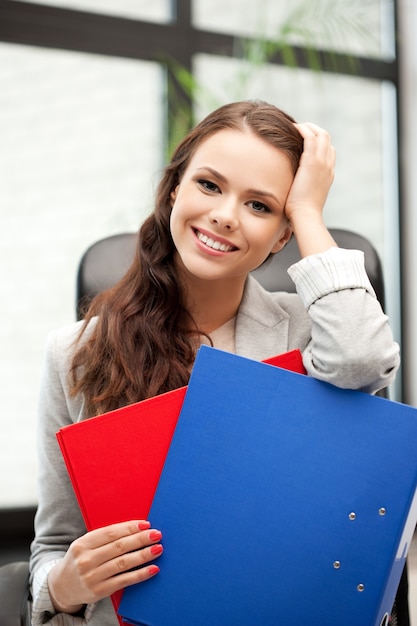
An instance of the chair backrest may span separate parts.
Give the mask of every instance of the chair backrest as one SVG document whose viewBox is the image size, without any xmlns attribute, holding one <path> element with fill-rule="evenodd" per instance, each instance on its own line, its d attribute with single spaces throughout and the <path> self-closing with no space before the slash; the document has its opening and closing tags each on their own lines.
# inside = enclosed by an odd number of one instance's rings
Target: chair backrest
<svg viewBox="0 0 417 626">
<path fill-rule="evenodd" d="M 133 233 L 122 233 L 105 238 L 95 243 L 86 250 L 79 264 L 77 279 L 76 307 L 77 319 L 82 318 L 82 312 L 96 294 L 114 285 L 126 272 L 133 258 L 137 235 Z M 295 292 L 295 287 L 287 272 L 289 266 L 299 260 L 300 257 L 295 239 L 293 237 L 285 248 L 279 253 L 273 256 L 262 266 L 252 273 L 257 279 L 268 291 L 282 291 Z M 340 229 L 329 229 L 340 247 L 351 249 L 358 249 L 364 252 L 366 269 L 379 301 L 384 307 L 384 286 L 381 262 L 375 249 L 365 237 L 351 231 Z"/>
<path fill-rule="evenodd" d="M 86 308 L 95 295 L 111 287 L 119 281 L 126 272 L 133 260 L 137 237 L 136 233 L 121 233 L 99 240 L 88 248 L 83 255 L 78 267 L 76 289 L 76 311 L 77 319 L 81 319 Z"/>
</svg>

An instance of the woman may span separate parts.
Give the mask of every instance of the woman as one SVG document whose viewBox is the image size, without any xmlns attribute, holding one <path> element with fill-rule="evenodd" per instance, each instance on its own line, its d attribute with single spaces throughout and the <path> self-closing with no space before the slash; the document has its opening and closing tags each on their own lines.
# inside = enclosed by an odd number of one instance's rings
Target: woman
<svg viewBox="0 0 417 626">
<path fill-rule="evenodd" d="M 239 102 L 220 107 L 195 127 L 178 147 L 164 173 L 158 189 L 154 211 L 140 229 L 134 263 L 119 284 L 94 300 L 83 322 L 50 334 L 39 412 L 39 506 L 36 518 L 36 535 L 32 548 L 33 623 L 117 625 L 117 620 L 108 597 L 117 590 L 156 575 L 159 570 L 154 561 L 162 552 L 161 529 L 152 529 L 148 520 L 132 520 L 86 533 L 54 435 L 63 426 L 186 384 L 198 346 L 203 342 L 258 360 L 299 347 L 308 374 L 342 387 L 358 389 L 373 393 L 392 382 L 399 365 L 399 350 L 365 272 L 362 252 L 339 249 L 324 224 L 322 212 L 334 173 L 335 154 L 328 133 L 311 123 L 299 124 L 276 107 L 260 102 Z M 303 258 L 289 270 L 298 294 L 267 293 L 248 274 L 285 245 L 293 234 Z"/>
</svg>

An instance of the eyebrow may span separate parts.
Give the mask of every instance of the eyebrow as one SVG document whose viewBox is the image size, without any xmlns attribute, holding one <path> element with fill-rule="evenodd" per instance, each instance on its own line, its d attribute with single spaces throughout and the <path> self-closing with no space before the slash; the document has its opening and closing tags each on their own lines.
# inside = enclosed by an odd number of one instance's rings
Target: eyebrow
<svg viewBox="0 0 417 626">
<path fill-rule="evenodd" d="M 261 190 L 252 188 L 246 189 L 247 193 L 263 197 L 268 197 L 273 199 L 280 206 L 282 204 L 275 195 L 271 192 Z M 198 170 L 204 170 L 208 171 L 213 175 L 218 178 L 221 182 L 226 183 L 228 182 L 226 177 L 214 169 L 208 166 L 203 166 L 196 169 Z"/>
</svg>

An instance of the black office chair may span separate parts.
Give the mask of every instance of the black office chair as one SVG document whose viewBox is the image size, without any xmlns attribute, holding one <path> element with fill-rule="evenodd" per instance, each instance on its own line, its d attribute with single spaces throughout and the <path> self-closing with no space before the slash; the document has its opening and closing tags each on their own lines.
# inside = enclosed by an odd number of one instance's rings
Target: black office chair
<svg viewBox="0 0 417 626">
<path fill-rule="evenodd" d="M 87 249 L 80 262 L 77 279 L 76 306 L 76 313 L 79 320 L 82 316 L 82 312 L 96 294 L 113 285 L 121 278 L 130 265 L 136 245 L 136 233 L 122 233 L 100 240 Z M 260 268 L 252 273 L 262 285 L 270 291 L 282 291 L 295 292 L 295 286 L 287 272 L 287 267 L 301 259 L 294 237 L 279 254 L 275 255 Z M 384 306 L 385 294 L 381 262 L 375 249 L 367 239 L 360 235 L 347 230 L 337 229 L 331 229 L 331 233 L 340 247 L 350 249 L 358 249 L 364 251 L 366 269 L 379 301 Z"/>
<path fill-rule="evenodd" d="M 130 265 L 136 244 L 136 234 L 124 233 L 103 239 L 89 247 L 81 259 L 77 276 L 76 313 L 77 319 L 81 319 L 86 306 L 96 294 L 113 285 L 122 277 Z M 27 611 L 28 599 L 28 562 L 6 564 L 0 567 L 0 626 L 30 626 L 30 618 Z M 293 238 L 280 253 L 274 256 L 265 264 L 252 273 L 267 290 L 295 292 L 295 287 L 286 270 L 289 266 L 300 258 L 296 243 Z M 330 229 L 333 236 L 340 247 L 361 250 L 365 253 L 365 264 L 368 275 L 379 300 L 383 307 L 385 296 L 382 269 L 379 257 L 375 249 L 367 239 L 358 234 L 340 229 Z M 392 626 L 410 626 L 408 603 L 408 586 L 407 569 L 405 568 L 398 590 L 392 616 Z"/>
</svg>

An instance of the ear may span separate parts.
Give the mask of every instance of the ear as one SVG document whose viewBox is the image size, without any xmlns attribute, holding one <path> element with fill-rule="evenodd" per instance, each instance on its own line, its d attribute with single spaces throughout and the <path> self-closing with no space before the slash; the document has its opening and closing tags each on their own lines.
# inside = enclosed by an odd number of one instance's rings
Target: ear
<svg viewBox="0 0 417 626">
<path fill-rule="evenodd" d="M 171 209 L 176 199 L 177 195 L 177 193 L 179 185 L 178 185 L 171 191 L 170 195 L 171 205 Z"/>
<path fill-rule="evenodd" d="M 276 253 L 283 249 L 283 247 L 287 244 L 290 239 L 292 235 L 292 230 L 290 226 L 288 225 L 283 232 L 271 250 L 271 253 Z"/>
</svg>

